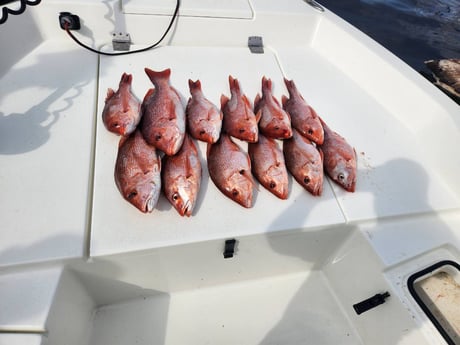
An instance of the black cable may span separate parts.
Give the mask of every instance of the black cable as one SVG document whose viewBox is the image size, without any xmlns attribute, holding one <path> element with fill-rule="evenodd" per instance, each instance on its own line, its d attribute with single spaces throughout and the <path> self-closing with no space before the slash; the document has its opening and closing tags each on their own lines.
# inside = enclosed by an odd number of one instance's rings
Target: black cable
<svg viewBox="0 0 460 345">
<path fill-rule="evenodd" d="M 42 1 L 40 0 L 34 0 L 36 1 L 30 0 L 21 0 L 20 3 L 20 8 L 16 10 L 5 7 L 2 8 L 2 15 L 0 18 L 0 25 L 6 22 L 7 19 L 9 14 L 13 15 L 17 15 L 21 14 L 26 10 L 26 6 L 28 5 L 33 6 L 37 5 Z M 2 3 L 2 5 L 6 5 L 9 1 Z"/>
<path fill-rule="evenodd" d="M 132 54 L 146 51 L 151 49 L 159 45 L 168 34 L 175 20 L 176 20 L 180 5 L 180 0 L 177 0 L 176 7 L 170 22 L 166 30 L 160 39 L 155 43 L 147 47 L 131 51 L 115 52 L 105 52 L 98 50 L 86 45 L 76 38 L 71 32 L 68 27 L 68 23 L 65 24 L 65 29 L 67 33 L 77 44 L 86 49 L 97 54 L 109 56 L 124 55 Z"/>
</svg>

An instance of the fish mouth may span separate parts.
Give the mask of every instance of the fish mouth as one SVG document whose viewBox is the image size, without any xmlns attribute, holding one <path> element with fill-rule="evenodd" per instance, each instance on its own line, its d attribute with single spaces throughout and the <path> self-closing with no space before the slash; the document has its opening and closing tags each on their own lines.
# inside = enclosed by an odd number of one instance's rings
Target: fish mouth
<svg viewBox="0 0 460 345">
<path fill-rule="evenodd" d="M 184 204 L 182 208 L 181 209 L 181 215 L 184 216 L 190 217 L 192 213 L 193 209 L 193 206 L 190 200 L 187 200 Z"/>
<path fill-rule="evenodd" d="M 155 205 L 154 204 L 154 199 L 152 196 L 151 198 L 147 199 L 144 209 L 145 214 L 146 213 L 149 213 L 153 211 Z"/>
</svg>

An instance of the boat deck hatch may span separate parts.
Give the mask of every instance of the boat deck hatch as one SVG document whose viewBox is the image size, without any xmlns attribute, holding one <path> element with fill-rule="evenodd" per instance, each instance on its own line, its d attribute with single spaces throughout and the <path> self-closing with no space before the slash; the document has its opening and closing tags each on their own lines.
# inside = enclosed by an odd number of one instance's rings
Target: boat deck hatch
<svg viewBox="0 0 460 345">
<path fill-rule="evenodd" d="M 429 267 L 410 276 L 408 280 L 408 287 L 411 294 L 421 308 L 444 338 L 448 344 L 460 344 L 460 265 L 452 261 L 441 261 Z"/>
</svg>

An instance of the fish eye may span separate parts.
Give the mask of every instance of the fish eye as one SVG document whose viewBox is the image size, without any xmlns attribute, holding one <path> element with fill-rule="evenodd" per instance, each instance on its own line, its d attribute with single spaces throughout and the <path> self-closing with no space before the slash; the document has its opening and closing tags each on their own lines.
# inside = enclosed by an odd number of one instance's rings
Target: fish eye
<svg viewBox="0 0 460 345">
<path fill-rule="evenodd" d="M 236 189 L 233 189 L 232 192 L 232 196 L 236 197 L 237 195 L 238 197 L 239 193 Z"/>
<path fill-rule="evenodd" d="M 241 133 L 245 132 L 245 129 L 241 128 L 239 129 L 239 133 Z"/>
<path fill-rule="evenodd" d="M 274 128 L 275 130 L 279 130 L 281 128 L 279 126 L 275 126 Z"/>
<path fill-rule="evenodd" d="M 243 169 L 239 171 L 240 175 L 244 175 L 245 171 L 244 169 Z"/>
<path fill-rule="evenodd" d="M 341 181 L 342 181 L 346 178 L 345 177 L 343 173 L 339 173 L 338 175 L 338 179 Z"/>
<path fill-rule="evenodd" d="M 155 134 L 155 140 L 157 141 L 161 140 L 162 136 L 161 134 L 157 134 L 156 136 Z"/>
<path fill-rule="evenodd" d="M 305 179 L 303 180 L 305 184 L 309 184 L 310 182 L 310 178 L 307 176 L 303 178 Z"/>
<path fill-rule="evenodd" d="M 178 193 L 174 193 L 172 196 L 172 198 L 175 202 L 176 201 L 179 199 L 179 194 Z"/>
<path fill-rule="evenodd" d="M 314 134 L 313 133 L 313 130 L 312 129 L 308 129 L 307 133 L 310 135 Z"/>
<path fill-rule="evenodd" d="M 272 181 L 271 183 L 270 181 L 269 187 L 272 189 L 276 187 L 276 183 Z"/>
<path fill-rule="evenodd" d="M 110 126 L 113 128 L 119 128 L 120 126 L 121 125 L 117 122 L 114 123 Z"/>
<path fill-rule="evenodd" d="M 200 130 L 199 133 L 201 135 L 203 135 L 207 132 L 204 130 Z"/>
<path fill-rule="evenodd" d="M 132 199 L 133 198 L 138 194 L 137 191 L 133 191 L 129 193 L 127 197 L 128 199 Z"/>
</svg>

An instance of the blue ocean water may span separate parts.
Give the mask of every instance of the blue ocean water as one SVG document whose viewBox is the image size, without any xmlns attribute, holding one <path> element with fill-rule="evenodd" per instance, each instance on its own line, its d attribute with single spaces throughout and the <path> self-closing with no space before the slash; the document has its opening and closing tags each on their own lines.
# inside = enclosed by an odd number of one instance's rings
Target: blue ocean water
<svg viewBox="0 0 460 345">
<path fill-rule="evenodd" d="M 460 0 L 317 0 L 323 5 L 368 35 L 391 51 L 416 70 L 422 72 L 429 72 L 423 63 L 427 60 L 446 58 L 460 58 Z"/>
</svg>

